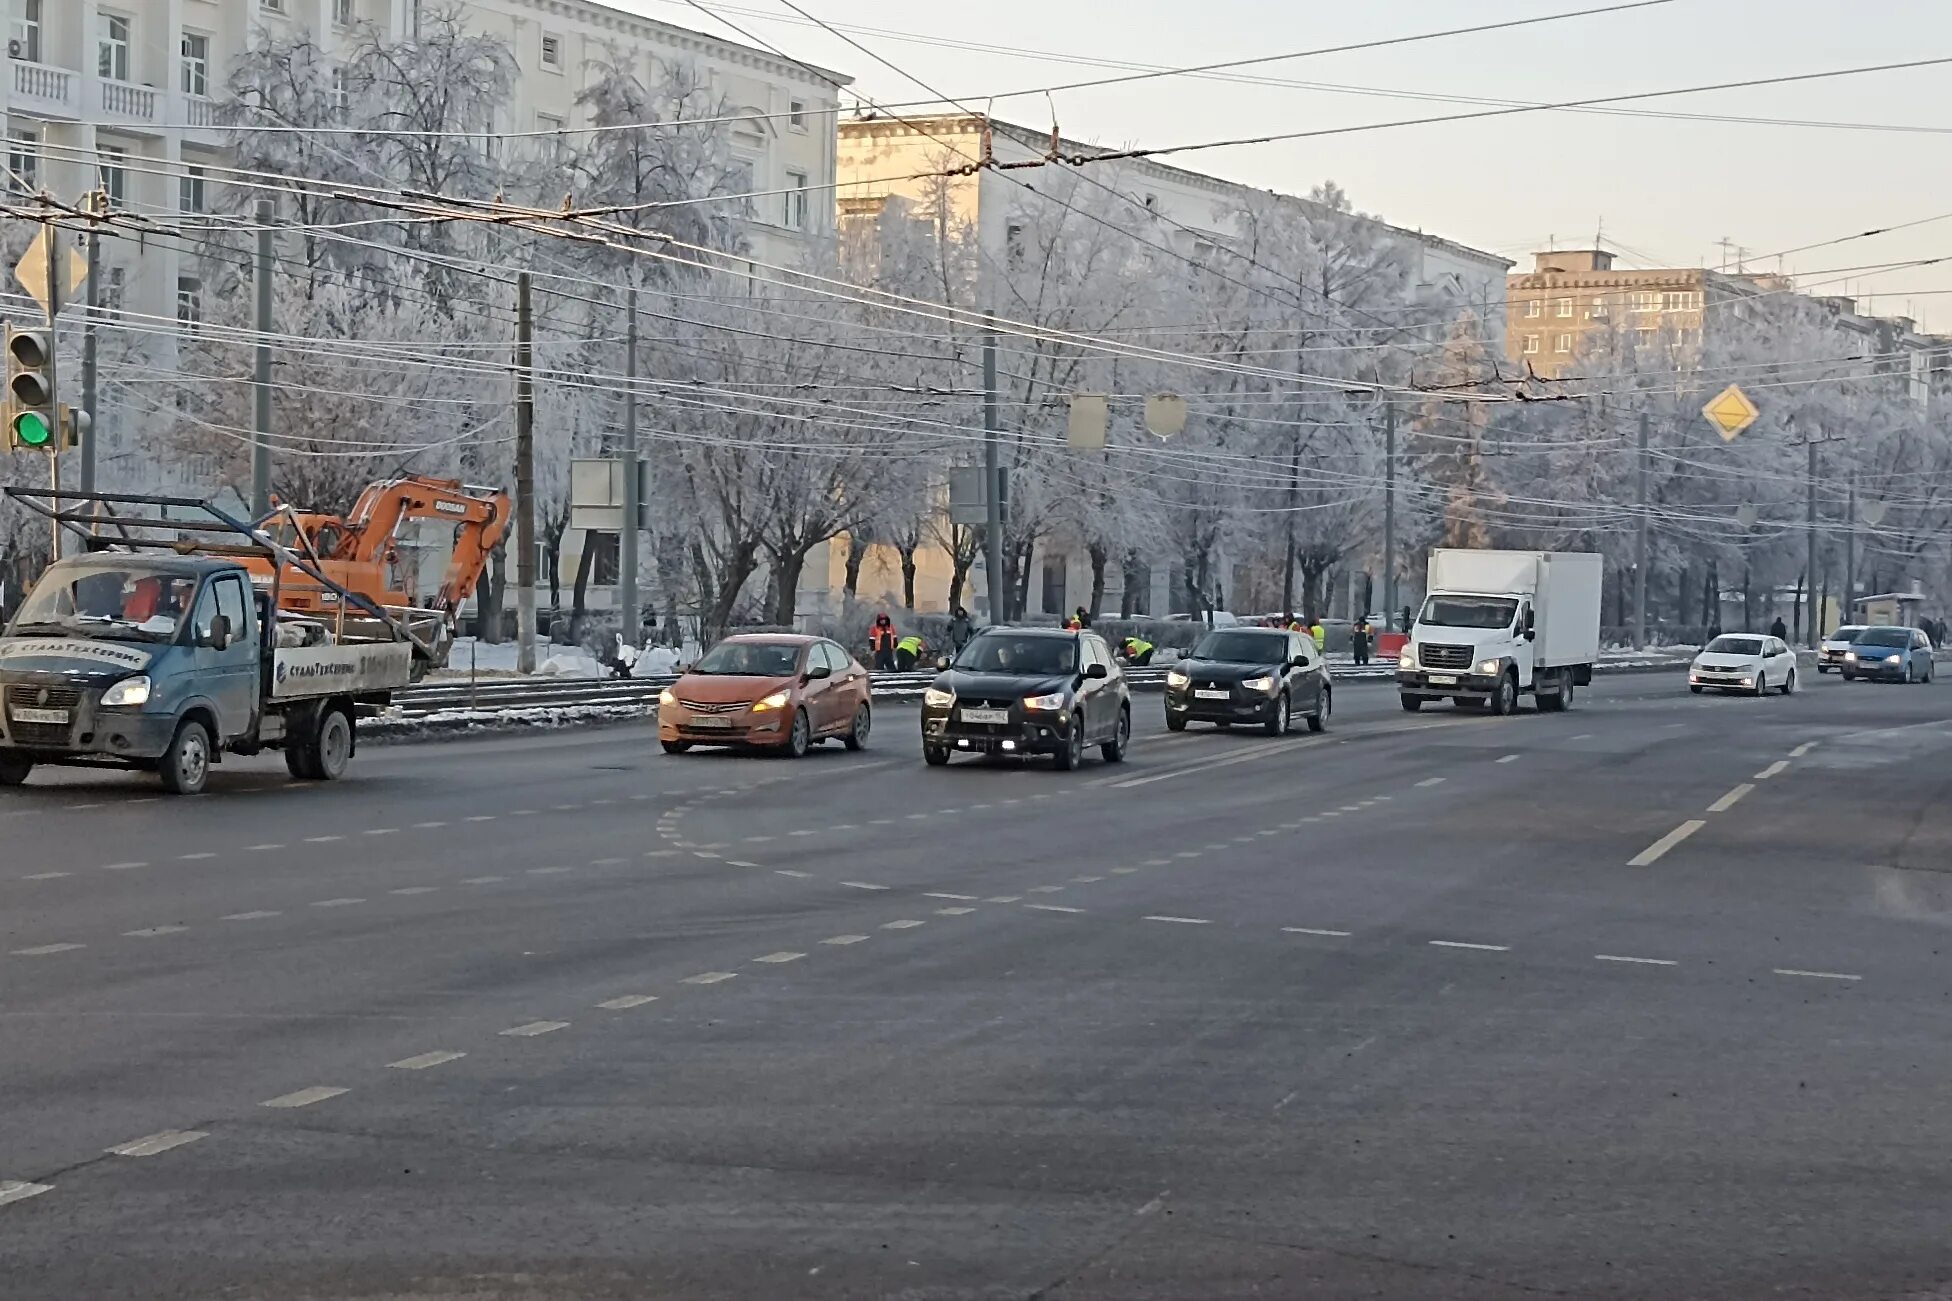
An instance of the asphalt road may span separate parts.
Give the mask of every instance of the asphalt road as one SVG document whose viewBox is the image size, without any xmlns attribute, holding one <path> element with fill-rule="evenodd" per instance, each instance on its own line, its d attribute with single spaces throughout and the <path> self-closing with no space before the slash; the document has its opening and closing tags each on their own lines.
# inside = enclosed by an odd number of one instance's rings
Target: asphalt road
<svg viewBox="0 0 1952 1301">
<path fill-rule="evenodd" d="M 867 753 L 825 748 L 801 762 L 700 753 L 666 758 L 642 727 L 371 749 L 336 786 L 291 785 L 276 762 L 224 765 L 205 799 L 165 800 L 145 778 L 52 773 L 0 798 L 0 1296 L 11 1298 L 1084 1298 L 1931 1297 L 1951 1289 L 1952 1080 L 1952 689 L 1815 682 L 1791 699 L 1692 698 L 1673 674 L 1603 680 L 1567 715 L 1402 714 L 1387 687 L 1349 684 L 1328 735 L 1165 734 L 1157 696 L 1138 696 L 1139 739 L 1123 766 L 921 765 L 912 708 L 887 707 Z"/>
</svg>

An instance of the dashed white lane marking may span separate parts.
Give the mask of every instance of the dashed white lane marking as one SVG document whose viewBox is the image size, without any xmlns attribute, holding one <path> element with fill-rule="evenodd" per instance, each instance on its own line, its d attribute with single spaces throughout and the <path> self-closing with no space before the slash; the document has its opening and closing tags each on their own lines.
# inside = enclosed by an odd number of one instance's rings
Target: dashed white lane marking
<svg viewBox="0 0 1952 1301">
<path fill-rule="evenodd" d="M 857 824 L 847 823 L 842 824 L 836 824 L 827 829 L 829 832 L 838 833 L 858 829 Z"/>
<path fill-rule="evenodd" d="M 67 877 L 73 874 L 66 871 L 51 871 L 26 875 L 23 880 L 47 880 Z"/>
<path fill-rule="evenodd" d="M 1420 788 L 1432 787 L 1436 785 L 1441 784 L 1448 779 L 1444 777 L 1432 777 L 1418 781 L 1415 785 Z"/>
<path fill-rule="evenodd" d="M 247 847 L 247 852 L 270 852 L 285 849 L 286 845 L 282 843 L 262 843 L 253 845 Z"/>
<path fill-rule="evenodd" d="M 1498 758 L 1495 762 L 1499 764 L 1506 764 L 1518 761 L 1521 756 L 1517 753 L 1504 755 Z"/>
<path fill-rule="evenodd" d="M 1083 884 L 1096 883 L 1105 879 L 1100 875 L 1082 875 L 1070 879 L 1075 883 L 1079 883 Z"/>
<path fill-rule="evenodd" d="M 1340 806 L 1339 812 L 1349 812 L 1360 811 L 1363 806 L 1362 804 L 1353 803 Z"/>
<path fill-rule="evenodd" d="M 465 1052 L 446 1050 L 435 1050 L 389 1063 L 389 1068 L 407 1070 L 423 1070 L 457 1060 L 466 1056 Z"/>
<path fill-rule="evenodd" d="M 1257 831 L 1256 835 L 1264 838 L 1279 835 L 1281 830 L 1280 828 L 1270 828 Z"/>
<path fill-rule="evenodd" d="M 1029 893 L 1055 893 L 1064 891 L 1066 887 L 1062 885 L 1044 885 L 1029 888 Z"/>
<path fill-rule="evenodd" d="M 793 878 L 804 879 L 811 879 L 812 874 L 804 871 L 785 869 L 775 869 L 775 874 Z"/>
<path fill-rule="evenodd" d="M 426 886 L 412 886 L 393 889 L 388 892 L 393 895 L 404 896 L 418 895 L 437 891 L 438 887 Z"/>
<path fill-rule="evenodd" d="M 1172 860 L 1168 857 L 1161 857 L 1149 859 L 1144 861 L 1144 866 L 1162 866 L 1169 865 Z"/>
<path fill-rule="evenodd" d="M 938 899 L 944 899 L 956 901 L 976 901 L 978 896 L 948 892 L 925 892 L 924 897 Z"/>
<path fill-rule="evenodd" d="M 318 908 L 332 908 L 350 906 L 366 902 L 364 898 L 350 897 L 337 898 L 313 902 L 310 906 Z"/>
<path fill-rule="evenodd" d="M 1303 927 L 1290 927 L 1281 927 L 1283 932 L 1290 933 L 1330 937 L 1347 937 L 1351 935 L 1350 931 Z"/>
<path fill-rule="evenodd" d="M 1433 946 L 1439 947 L 1492 952 L 1508 952 L 1510 946 L 1445 940 L 1432 940 L 1428 943 Z"/>
<path fill-rule="evenodd" d="M 1591 739 L 1594 734 L 1586 733 L 1572 735 L 1569 739 L 1575 741 Z"/>
<path fill-rule="evenodd" d="M 80 949 L 85 946 L 79 943 L 60 942 L 19 949 L 11 951 L 14 956 L 39 956 L 48 955 Z"/>
<path fill-rule="evenodd" d="M 203 1131 L 167 1130 L 106 1149 L 107 1154 L 129 1157 L 150 1157 L 195 1142 L 209 1135 Z"/>
<path fill-rule="evenodd" d="M 179 855 L 179 861 L 198 861 L 212 859 L 217 857 L 216 853 L 209 851 L 200 851 Z"/>
<path fill-rule="evenodd" d="M 776 836 L 766 835 L 754 835 L 745 838 L 746 843 L 767 843 L 776 839 Z"/>
<path fill-rule="evenodd" d="M 508 816 L 517 817 L 522 817 L 537 816 L 538 810 L 534 809 L 524 808 L 512 811 Z M 642 799 L 642 796 L 637 796 L 632 799 Z"/>
<path fill-rule="evenodd" d="M 1805 757 L 1818 743 L 1813 741 L 1800 744 L 1794 748 L 1789 752 L 1791 757 L 1798 758 Z"/>
<path fill-rule="evenodd" d="M 1692 819 L 1683 822 L 1628 861 L 1629 866 L 1650 866 L 1675 847 L 1706 825 L 1702 820 Z"/>
<path fill-rule="evenodd" d="M 254 920 L 282 915 L 280 910 L 254 910 L 235 914 L 225 915 L 220 920 L 237 921 Z"/>
<path fill-rule="evenodd" d="M 514 1026 L 497 1033 L 504 1037 L 533 1037 L 553 1032 L 567 1027 L 570 1023 L 565 1021 L 539 1020 Z"/>
<path fill-rule="evenodd" d="M 892 825 L 895 819 L 889 818 L 878 818 L 870 821 L 869 825 L 874 826 L 883 826 Z"/>
<path fill-rule="evenodd" d="M 323 835 L 304 838 L 304 843 L 311 844 L 324 844 L 337 842 L 345 839 L 344 835 L 332 834 Z"/>
<path fill-rule="evenodd" d="M 1138 869 L 1130 866 L 1119 866 L 1110 869 L 1111 873 L 1121 875 L 1128 875 L 1135 874 Z"/>
<path fill-rule="evenodd" d="M 398 828 L 371 828 L 362 832 L 363 835 L 374 837 L 397 834 Z"/>
<path fill-rule="evenodd" d="M 566 874 L 574 870 L 567 866 L 548 866 L 539 868 L 527 869 L 527 874 L 536 875 L 549 875 Z"/>
<path fill-rule="evenodd" d="M 1203 925 L 1210 924 L 1210 919 L 1195 918 L 1171 915 L 1147 915 L 1143 919 L 1149 921 L 1165 923 Z"/>
<path fill-rule="evenodd" d="M 1023 906 L 1027 909 L 1069 914 L 1083 913 L 1083 909 L 1075 907 L 1047 904 L 1030 903 Z"/>
<path fill-rule="evenodd" d="M 470 823 L 483 823 L 495 821 L 497 815 L 472 815 L 466 817 L 464 821 Z"/>
<path fill-rule="evenodd" d="M 1862 979 L 1861 975 L 1809 970 L 1773 968 L 1773 974 L 1788 977 L 1799 977 L 1854 982 Z"/>
<path fill-rule="evenodd" d="M 760 864 L 746 860 L 728 859 L 724 860 L 727 865 L 733 867 L 751 869 L 760 867 Z"/>
<path fill-rule="evenodd" d="M 977 910 L 963 906 L 951 906 L 935 910 L 937 915 L 954 916 L 966 915 Z"/>
<path fill-rule="evenodd" d="M 415 829 L 437 829 L 446 827 L 448 825 L 446 821 L 437 820 L 414 823 L 413 825 Z"/>
<path fill-rule="evenodd" d="M 808 837 L 819 834 L 816 830 L 803 828 L 793 830 L 788 834 L 794 837 Z"/>
<path fill-rule="evenodd" d="M 140 928 L 122 933 L 124 937 L 146 938 L 185 932 L 189 927 L 178 924 L 168 924 L 144 928 Z"/>
<path fill-rule="evenodd" d="M 461 883 L 473 885 L 495 883 L 503 881 L 505 877 L 498 875 L 488 875 L 462 879 Z"/>
<path fill-rule="evenodd" d="M 819 942 L 823 944 L 835 946 L 843 946 L 850 945 L 868 940 L 870 936 L 857 934 L 832 936 Z"/>
<path fill-rule="evenodd" d="M 873 891 L 886 891 L 892 887 L 883 885 L 853 881 L 842 881 L 838 883 L 845 887 Z"/>
<path fill-rule="evenodd" d="M 673 856 L 678 852 L 676 849 L 668 848 L 662 848 L 644 851 L 642 856 L 646 858 L 653 858 Z"/>
<path fill-rule="evenodd" d="M 1708 807 L 1707 811 L 1711 813 L 1721 813 L 1731 808 L 1744 797 L 1755 789 L 1753 783 L 1743 783 L 1737 785 L 1718 799 Z"/>
<path fill-rule="evenodd" d="M 1003 904 L 1019 902 L 1024 896 L 1018 895 L 1000 895 L 986 898 L 984 902 L 995 904 Z"/>
<path fill-rule="evenodd" d="M 51 1191 L 52 1185 L 13 1180 L 0 1180 L 0 1206 L 24 1200 Z"/>
<path fill-rule="evenodd" d="M 1779 774 L 1787 769 L 1789 765 L 1787 761 L 1779 760 L 1773 763 L 1755 775 L 1756 780 L 1765 780 Z"/>
<path fill-rule="evenodd" d="M 128 861 L 103 865 L 103 870 L 112 871 L 122 871 L 140 869 L 150 865 L 145 861 Z"/>
<path fill-rule="evenodd" d="M 1178 851 L 1173 857 L 1181 859 L 1194 859 L 1200 856 L 1204 851 L 1198 850 Z"/>
<path fill-rule="evenodd" d="M 720 971 L 707 972 L 684 978 L 683 983 L 697 985 L 711 985 L 736 978 L 737 973 Z"/>
<path fill-rule="evenodd" d="M 906 815 L 908 820 L 924 820 L 934 815 L 923 812 L 917 812 Z"/>
<path fill-rule="evenodd" d="M 596 866 L 610 866 L 621 865 L 628 861 L 625 857 L 604 857 L 591 860 L 591 865 Z"/>
<path fill-rule="evenodd" d="M 594 1006 L 608 1010 L 629 1010 L 656 1001 L 656 996 L 648 995 L 624 995 L 600 1002 Z"/>
<path fill-rule="evenodd" d="M 925 920 L 913 919 L 901 919 L 882 924 L 881 929 L 897 930 L 914 928 L 925 924 Z"/>
<path fill-rule="evenodd" d="M 333 1086 L 313 1086 L 263 1101 L 259 1105 L 263 1107 L 287 1109 L 309 1106 L 347 1093 L 349 1089 Z"/>
<path fill-rule="evenodd" d="M 1675 966 L 1679 964 L 1676 960 L 1671 960 L 1643 957 L 1607 954 L 1595 954 L 1594 959 L 1600 961 L 1657 966 Z"/>
</svg>

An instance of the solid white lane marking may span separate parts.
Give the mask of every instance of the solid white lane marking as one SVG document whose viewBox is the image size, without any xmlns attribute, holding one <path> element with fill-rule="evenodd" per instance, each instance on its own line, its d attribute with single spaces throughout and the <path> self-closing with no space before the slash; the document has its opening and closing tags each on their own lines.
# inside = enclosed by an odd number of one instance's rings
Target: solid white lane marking
<svg viewBox="0 0 1952 1301">
<path fill-rule="evenodd" d="M 656 1001 L 656 996 L 648 995 L 624 995 L 600 1002 L 594 1006 L 608 1010 L 626 1010 L 644 1005 Z"/>
<path fill-rule="evenodd" d="M 852 945 L 869 939 L 869 935 L 851 934 L 849 935 L 839 935 L 825 939 L 819 942 L 826 945 L 839 946 Z"/>
<path fill-rule="evenodd" d="M 1755 789 L 1753 783 L 1743 783 L 1736 786 L 1719 798 L 1706 809 L 1711 813 L 1721 813 L 1731 808 L 1744 797 Z"/>
<path fill-rule="evenodd" d="M 842 881 L 838 883 L 845 887 L 873 891 L 886 891 L 892 887 L 883 885 L 853 881 Z"/>
<path fill-rule="evenodd" d="M 1509 951 L 1509 946 L 1444 940 L 1432 940 L 1428 943 L 1433 946 L 1468 950 L 1494 952 L 1504 952 Z"/>
<path fill-rule="evenodd" d="M 937 915 L 956 916 L 965 915 L 977 911 L 973 908 L 961 906 L 952 906 L 935 910 Z"/>
<path fill-rule="evenodd" d="M 803 952 L 781 951 L 757 957 L 754 961 L 763 963 L 776 964 L 782 964 L 802 959 L 807 955 Z"/>
<path fill-rule="evenodd" d="M 1522 757 L 1518 754 L 1514 753 L 1502 756 L 1495 761 L 1497 764 L 1506 764 L 1516 762 Z"/>
<path fill-rule="evenodd" d="M 736 978 L 737 972 L 712 971 L 699 974 L 684 978 L 683 983 L 697 985 L 709 985 L 719 983 Z"/>
<path fill-rule="evenodd" d="M 46 880 L 67 877 L 72 873 L 65 871 L 51 871 L 26 875 L 23 880 Z"/>
<path fill-rule="evenodd" d="M 80 949 L 85 946 L 79 943 L 60 942 L 13 950 L 12 954 L 16 956 L 42 956 Z"/>
<path fill-rule="evenodd" d="M 901 919 L 882 924 L 881 929 L 899 930 L 917 927 L 924 925 L 926 921 L 918 919 Z"/>
<path fill-rule="evenodd" d="M 127 1157 L 149 1157 L 189 1144 L 208 1136 L 205 1131 L 166 1130 L 104 1150 L 109 1154 Z"/>
<path fill-rule="evenodd" d="M 971 895 L 948 892 L 925 892 L 924 897 L 957 901 L 974 901 L 979 897 Z"/>
<path fill-rule="evenodd" d="M 200 851 L 199 852 L 187 853 L 179 856 L 179 861 L 198 861 L 212 859 L 218 856 L 212 851 Z"/>
<path fill-rule="evenodd" d="M 1075 914 L 1083 912 L 1081 908 L 1057 905 L 1031 903 L 1023 905 L 1026 909 L 1071 914 Z"/>
<path fill-rule="evenodd" d="M 553 1032 L 567 1027 L 571 1023 L 564 1021 L 540 1020 L 518 1025 L 498 1032 L 502 1037 L 533 1037 Z"/>
<path fill-rule="evenodd" d="M 1789 752 L 1791 757 L 1798 758 L 1806 756 L 1819 743 L 1814 741 L 1801 743 Z"/>
<path fill-rule="evenodd" d="M 324 1086 L 313 1086 L 263 1101 L 259 1105 L 263 1107 L 287 1109 L 309 1106 L 348 1093 L 348 1089 L 342 1087 Z"/>
<path fill-rule="evenodd" d="M 281 915 L 281 910 L 254 910 L 235 914 L 225 915 L 219 919 L 233 921 L 254 920 Z"/>
<path fill-rule="evenodd" d="M 1282 932 L 1331 937 L 1347 937 L 1351 935 L 1350 931 L 1290 926 L 1281 928 Z"/>
<path fill-rule="evenodd" d="M 390 890 L 389 893 L 394 895 L 405 896 L 419 895 L 436 891 L 439 887 L 425 886 L 411 886 Z"/>
<path fill-rule="evenodd" d="M 499 875 L 488 875 L 462 879 L 461 883 L 473 885 L 495 883 L 507 879 Z"/>
<path fill-rule="evenodd" d="M 445 1050 L 436 1050 L 389 1063 L 389 1068 L 407 1070 L 423 1070 L 459 1059 L 465 1056 L 465 1052 Z"/>
<path fill-rule="evenodd" d="M 1594 960 L 1623 963 L 1660 966 L 1676 966 L 1679 962 L 1672 960 L 1622 955 L 1604 954 L 1594 954 Z"/>
<path fill-rule="evenodd" d="M 51 1191 L 52 1185 L 13 1180 L 0 1180 L 0 1206 L 21 1201 Z"/>
<path fill-rule="evenodd" d="M 121 871 L 139 869 L 150 865 L 145 861 L 128 861 L 103 865 L 103 870 L 114 871 Z"/>
<path fill-rule="evenodd" d="M 310 906 L 318 908 L 332 908 L 349 906 L 366 902 L 364 898 L 350 897 L 337 898 L 313 902 Z"/>
<path fill-rule="evenodd" d="M 1441 784 L 1448 779 L 1444 777 L 1432 777 L 1418 781 L 1415 785 L 1420 788 L 1432 787 L 1436 785 Z"/>
<path fill-rule="evenodd" d="M 188 930 L 187 926 L 179 924 L 168 924 L 137 929 L 122 933 L 124 937 L 137 937 L 144 938 L 178 933 Z"/>
<path fill-rule="evenodd" d="M 1774 974 L 1789 977 L 1799 977 L 1854 982 L 1862 979 L 1861 975 L 1810 970 L 1773 968 Z"/>
<path fill-rule="evenodd" d="M 1755 775 L 1756 780 L 1766 780 L 1786 770 L 1789 766 L 1788 761 L 1778 760 L 1773 763 Z"/>
<path fill-rule="evenodd" d="M 1691 819 L 1683 822 L 1628 861 L 1628 866 L 1647 866 L 1653 864 L 1675 847 L 1706 825 L 1702 820 Z"/>
<path fill-rule="evenodd" d="M 1147 915 L 1143 919 L 1148 921 L 1168 923 L 1202 925 L 1211 924 L 1209 919 L 1205 919 L 1171 915 Z"/>
</svg>

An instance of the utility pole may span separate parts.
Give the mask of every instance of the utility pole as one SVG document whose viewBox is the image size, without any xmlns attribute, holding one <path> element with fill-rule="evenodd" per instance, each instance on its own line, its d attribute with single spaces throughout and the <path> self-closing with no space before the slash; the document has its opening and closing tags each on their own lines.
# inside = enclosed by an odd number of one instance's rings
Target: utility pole
<svg viewBox="0 0 1952 1301">
<path fill-rule="evenodd" d="M 1854 466 L 1849 473 L 1845 541 L 1844 577 L 1842 590 L 1843 602 L 1840 622 L 1846 624 L 1852 622 L 1854 610 L 1855 566 L 1855 537 L 1857 529 L 1858 513 L 1856 490 L 1856 474 Z"/>
<path fill-rule="evenodd" d="M 1817 647 L 1820 639 L 1817 631 L 1818 615 L 1813 604 L 1816 575 L 1818 531 L 1816 494 L 1818 462 L 1817 441 L 1812 437 L 1807 439 L 1807 537 L 1806 570 L 1803 599 L 1809 612 L 1806 634 L 1811 648 Z"/>
<path fill-rule="evenodd" d="M 61 227 L 50 220 L 43 227 L 47 240 L 47 284 L 46 317 L 48 347 L 47 372 L 49 383 L 49 405 L 54 418 L 54 436 L 49 446 L 49 482 L 53 505 L 58 511 L 64 508 L 58 498 L 61 489 L 60 460 L 66 435 L 62 427 L 58 362 L 59 350 L 57 320 L 62 307 L 63 275 Z M 50 561 L 58 561 L 62 556 L 62 528 L 58 521 L 52 523 Z"/>
<path fill-rule="evenodd" d="M 638 313 L 634 270 L 627 296 L 626 349 L 625 368 L 626 384 L 623 439 L 624 482 L 623 489 L 624 509 L 620 542 L 619 603 L 623 636 L 632 647 L 641 643 L 638 601 L 639 524 L 641 514 L 636 396 Z"/>
<path fill-rule="evenodd" d="M 100 295 L 100 245 L 98 229 L 99 218 L 106 204 L 106 195 L 98 190 L 87 196 L 87 208 L 91 218 L 86 239 L 85 309 L 82 364 L 82 410 L 87 416 L 79 435 L 79 487 L 83 494 L 94 493 L 96 485 L 97 449 L 97 390 L 98 386 L 97 329 Z"/>
<path fill-rule="evenodd" d="M 1284 625 L 1295 621 L 1294 586 L 1296 564 L 1295 515 L 1298 508 L 1300 431 L 1298 427 L 1293 431 L 1289 479 L 1286 496 L 1287 505 L 1285 530 L 1286 548 L 1283 588 Z"/>
<path fill-rule="evenodd" d="M 272 223 L 275 207 L 270 199 L 259 199 L 254 207 L 258 226 L 256 248 L 256 323 L 257 340 L 254 352 L 254 402 L 251 462 L 251 507 L 254 518 L 261 518 L 270 512 L 271 354 L 269 338 L 272 327 Z"/>
<path fill-rule="evenodd" d="M 531 285 L 529 272 L 521 271 L 517 278 L 517 332 L 515 354 L 515 398 L 516 458 L 515 473 L 517 541 L 516 573 L 518 621 L 517 640 L 517 671 L 532 674 L 536 666 L 535 568 L 536 548 L 533 447 L 533 375 Z"/>
<path fill-rule="evenodd" d="M 1385 449 L 1384 598 L 1385 627 L 1389 627 L 1397 616 L 1395 492 L 1396 484 L 1396 414 L 1393 400 L 1385 397 Z M 1409 632 L 1408 627 L 1397 631 Z"/>
<path fill-rule="evenodd" d="M 1002 554 L 1002 508 L 1000 499 L 999 428 L 997 405 L 997 384 L 996 339 L 993 310 L 985 309 L 983 357 L 985 450 L 985 498 L 986 504 L 985 557 L 991 625 L 1005 623 Z"/>
<path fill-rule="evenodd" d="M 1639 513 L 1634 594 L 1633 639 L 1636 649 L 1646 645 L 1646 595 L 1649 558 L 1649 525 L 1648 474 L 1650 421 L 1647 413 L 1641 412 L 1638 422 L 1638 441 L 1637 496 Z"/>
</svg>

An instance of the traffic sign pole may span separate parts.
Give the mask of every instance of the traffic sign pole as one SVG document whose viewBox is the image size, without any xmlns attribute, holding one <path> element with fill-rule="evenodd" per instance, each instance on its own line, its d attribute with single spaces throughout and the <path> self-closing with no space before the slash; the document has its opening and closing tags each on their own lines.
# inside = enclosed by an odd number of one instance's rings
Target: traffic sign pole
<svg viewBox="0 0 1952 1301">
<path fill-rule="evenodd" d="M 54 415 L 54 428 L 47 444 L 50 488 L 54 504 L 59 509 L 61 441 L 57 321 L 63 298 L 64 280 L 62 274 L 60 227 L 50 222 L 43 226 L 48 269 L 47 292 L 44 300 L 48 334 L 47 372 L 49 383 L 49 405 Z M 57 521 L 52 527 L 50 561 L 61 559 L 61 527 Z"/>
</svg>

